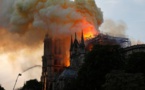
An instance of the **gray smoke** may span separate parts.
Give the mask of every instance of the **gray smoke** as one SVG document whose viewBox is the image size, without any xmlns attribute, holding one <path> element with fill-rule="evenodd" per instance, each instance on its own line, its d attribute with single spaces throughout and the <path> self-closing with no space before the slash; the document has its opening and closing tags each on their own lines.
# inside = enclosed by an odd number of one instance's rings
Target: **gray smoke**
<svg viewBox="0 0 145 90">
<path fill-rule="evenodd" d="M 101 27 L 101 31 L 106 34 L 108 34 L 112 36 L 126 37 L 127 24 L 126 26 L 125 22 L 121 21 L 116 22 L 110 19 L 106 19 L 108 20 L 105 20 Z"/>
<path fill-rule="evenodd" d="M 133 38 L 128 37 L 130 36 L 127 36 L 126 31 L 127 33 L 127 26 L 125 22 L 123 21 L 118 21 L 116 22 L 110 19 L 106 19 L 102 25 L 101 28 L 101 32 L 105 34 L 112 35 L 110 36 L 122 37 L 130 38 L 130 41 L 131 39 L 131 45 L 143 44 L 143 42 L 139 40 L 137 40 Z"/>
</svg>

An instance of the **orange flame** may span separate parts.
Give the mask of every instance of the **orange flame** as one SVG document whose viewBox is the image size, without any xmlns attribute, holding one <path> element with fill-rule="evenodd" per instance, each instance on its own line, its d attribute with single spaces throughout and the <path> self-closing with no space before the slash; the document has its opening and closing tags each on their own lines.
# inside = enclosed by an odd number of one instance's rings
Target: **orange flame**
<svg viewBox="0 0 145 90">
<path fill-rule="evenodd" d="M 67 67 L 71 66 L 70 65 L 70 61 L 68 60 L 66 60 L 65 65 Z"/>
<path fill-rule="evenodd" d="M 95 26 L 90 23 L 85 19 L 82 21 L 83 26 L 85 26 L 85 28 L 83 28 L 84 36 L 85 40 L 88 38 L 93 38 L 94 36 L 94 35 L 98 34 L 97 29 L 96 31 Z"/>
<path fill-rule="evenodd" d="M 93 36 L 98 34 L 100 33 L 96 30 L 94 25 L 89 23 L 86 19 L 83 19 L 83 20 L 75 22 L 76 23 L 81 22 L 82 26 L 82 27 L 86 27 L 84 28 L 82 28 L 84 34 L 84 38 L 85 40 L 95 37 Z M 70 55 L 69 57 L 70 53 L 69 50 L 70 46 L 69 48 L 70 44 L 69 46 L 70 42 L 70 38 L 68 37 L 70 37 L 69 35 L 65 41 L 67 42 L 67 45 L 66 46 L 68 47 L 66 56 L 64 60 L 64 64 L 66 67 L 70 66 Z M 78 36 L 78 40 L 82 39 L 81 38 L 82 32 L 81 30 L 77 32 Z M 90 44 L 89 50 L 93 49 L 92 48 L 92 47 Z"/>
</svg>

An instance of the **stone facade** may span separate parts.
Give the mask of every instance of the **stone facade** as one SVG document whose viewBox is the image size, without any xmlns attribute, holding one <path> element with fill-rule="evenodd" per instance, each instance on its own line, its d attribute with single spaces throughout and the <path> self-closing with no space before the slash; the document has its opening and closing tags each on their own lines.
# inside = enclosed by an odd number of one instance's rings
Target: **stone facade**
<svg viewBox="0 0 145 90">
<path fill-rule="evenodd" d="M 46 35 L 44 41 L 44 55 L 42 57 L 42 71 L 41 82 L 43 83 L 43 87 L 42 90 L 52 90 L 52 82 L 54 81 L 55 77 L 57 77 L 64 69 L 64 65 L 63 67 L 64 63 L 63 65 L 64 54 L 63 50 L 65 50 L 65 48 L 60 46 L 62 44 L 62 40 L 57 39 L 49 37 L 50 36 Z"/>
<path fill-rule="evenodd" d="M 41 81 L 43 85 L 43 86 L 42 90 L 62 90 L 64 88 L 65 84 L 65 83 L 69 83 L 71 80 L 76 78 L 77 76 L 77 72 L 79 69 L 79 68 L 83 63 L 83 61 L 85 53 L 85 48 L 83 32 L 82 34 L 80 43 L 77 39 L 77 36 L 75 32 L 75 37 L 74 42 L 72 37 L 71 36 L 70 51 L 70 66 L 66 68 L 65 68 L 63 63 L 62 63 L 64 58 L 63 55 L 64 52 L 62 51 L 65 51 L 63 47 L 61 47 L 61 40 L 53 39 L 46 35 L 44 41 L 44 54 L 42 58 L 42 72 Z"/>
</svg>

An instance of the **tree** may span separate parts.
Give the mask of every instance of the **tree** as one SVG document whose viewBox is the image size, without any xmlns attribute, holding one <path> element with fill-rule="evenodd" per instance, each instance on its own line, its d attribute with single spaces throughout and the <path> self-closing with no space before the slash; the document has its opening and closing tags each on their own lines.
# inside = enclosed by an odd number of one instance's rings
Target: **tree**
<svg viewBox="0 0 145 90">
<path fill-rule="evenodd" d="M 106 74 L 113 70 L 118 70 L 122 69 L 122 67 L 124 64 L 122 58 L 122 57 L 119 50 L 120 48 L 121 47 L 114 45 L 116 46 L 111 46 L 107 45 L 103 46 L 101 45 L 97 45 L 86 55 L 85 59 L 85 63 L 82 66 L 78 74 L 77 84 L 78 90 L 96 90 L 94 89 L 101 90 L 102 88 L 102 86 L 105 82 L 105 78 Z"/>
<path fill-rule="evenodd" d="M 25 83 L 27 84 L 23 84 L 25 85 L 19 90 L 29 90 L 27 89 L 36 90 L 41 90 L 42 88 L 42 84 L 35 79 L 34 80 L 30 80 Z"/>
<path fill-rule="evenodd" d="M 0 90 L 5 90 L 1 85 L 0 86 Z"/>
<path fill-rule="evenodd" d="M 77 90 L 78 89 L 76 79 L 72 79 L 71 81 L 70 79 L 70 82 L 65 84 L 65 86 L 63 90 Z"/>
<path fill-rule="evenodd" d="M 123 71 L 112 71 L 112 72 L 107 74 L 106 77 L 106 81 L 104 85 L 103 86 L 104 90 L 145 90 L 145 86 L 143 85 L 145 85 L 144 81 L 144 77 L 143 74 L 139 73 L 132 74 L 130 73 L 126 73 Z"/>
<path fill-rule="evenodd" d="M 135 52 L 130 55 L 128 57 L 126 61 L 127 61 L 126 67 L 126 71 L 130 73 L 143 73 L 145 77 L 145 52 Z"/>
</svg>

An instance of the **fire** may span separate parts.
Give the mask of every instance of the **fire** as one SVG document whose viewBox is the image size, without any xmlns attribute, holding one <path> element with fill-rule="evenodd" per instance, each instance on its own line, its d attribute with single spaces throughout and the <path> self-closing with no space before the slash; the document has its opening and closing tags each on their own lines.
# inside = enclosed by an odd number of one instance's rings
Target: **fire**
<svg viewBox="0 0 145 90">
<path fill-rule="evenodd" d="M 66 60 L 65 65 L 67 67 L 71 66 L 70 65 L 70 64 L 69 60 Z"/>
<path fill-rule="evenodd" d="M 94 37 L 94 35 L 98 35 L 99 31 L 98 33 L 98 30 L 96 30 L 94 25 L 90 23 L 85 19 L 82 20 L 82 25 L 86 28 L 83 28 L 84 36 L 85 40 L 89 38 L 89 39 Z"/>
<path fill-rule="evenodd" d="M 94 37 L 94 35 L 98 35 L 99 31 L 98 33 L 96 29 L 95 31 L 95 27 L 88 22 L 84 20 L 81 20 L 85 22 L 82 22 L 82 26 L 83 25 L 87 27 L 82 29 L 84 30 L 82 30 L 84 34 L 84 38 L 85 40 L 90 39 Z M 68 52 L 67 52 L 66 56 L 64 60 L 64 66 L 69 67 L 70 65 L 70 55 L 69 57 L 70 53 L 71 52 Z M 70 38 L 69 37 L 71 36 L 69 35 L 70 36 L 66 38 L 69 38 L 69 39 L 65 39 L 65 40 L 67 43 L 66 42 L 67 46 L 66 44 L 67 50 L 67 51 L 69 51 L 70 46 L 69 48 L 70 44 L 69 46 L 70 42 Z M 81 38 L 82 32 L 78 32 L 80 33 L 76 33 L 78 34 L 78 38 Z M 89 49 L 90 52 L 91 50 L 93 46 L 94 45 L 91 45 L 88 47 Z"/>
<path fill-rule="evenodd" d="M 84 37 L 85 40 L 93 38 L 94 36 L 99 34 L 99 32 L 100 31 L 96 30 L 95 25 L 87 21 L 86 18 L 83 18 L 78 20 L 72 21 L 74 23 L 72 27 L 72 28 L 76 27 L 76 24 L 77 26 L 79 22 L 82 27 L 82 30 L 78 30 L 77 33 L 77 37 L 78 39 L 81 38 L 82 33 L 83 31 Z M 67 51 L 64 61 L 64 66 L 68 67 L 69 65 L 70 67 L 70 55 L 69 57 L 70 53 L 69 51 L 70 47 L 69 48 L 70 44 L 69 46 L 70 42 L 70 37 L 71 35 L 70 34 L 66 35 L 66 38 L 63 36 L 60 37 L 63 38 L 61 37 L 65 38 L 62 40 L 65 40 L 66 45 L 64 46 L 68 48 L 67 49 L 66 51 Z M 89 49 L 90 51 L 92 48 L 92 46 L 90 46 Z M 74 34 L 76 33 L 73 33 L 72 32 L 72 36 Z M 60 38 L 59 34 L 58 37 Z"/>
<path fill-rule="evenodd" d="M 95 37 L 93 36 L 99 33 L 94 31 L 93 31 L 92 27 L 87 27 L 89 28 L 84 29 L 84 38 L 85 40 L 88 39 Z"/>
<path fill-rule="evenodd" d="M 70 53 L 71 52 L 67 52 L 66 55 L 65 59 L 64 60 L 64 65 L 65 67 L 69 67 L 70 65 L 70 57 L 69 59 L 70 55 L 69 57 Z M 69 51 L 69 47 L 68 50 L 66 51 Z M 69 39 L 68 41 L 70 41 Z"/>
</svg>

